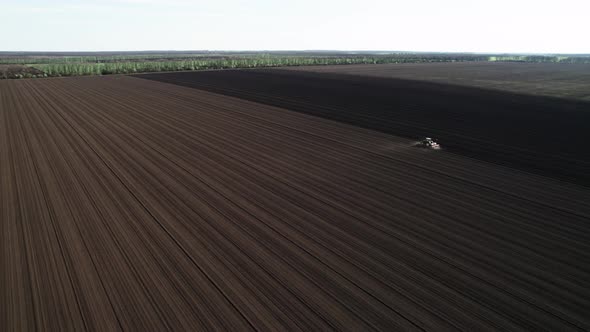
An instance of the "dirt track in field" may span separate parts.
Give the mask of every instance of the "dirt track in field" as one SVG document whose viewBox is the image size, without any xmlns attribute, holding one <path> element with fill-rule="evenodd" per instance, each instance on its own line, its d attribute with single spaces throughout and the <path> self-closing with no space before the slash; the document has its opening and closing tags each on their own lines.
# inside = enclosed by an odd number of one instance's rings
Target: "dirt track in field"
<svg viewBox="0 0 590 332">
<path fill-rule="evenodd" d="M 130 77 L 101 77 L 41 80 L 0 81 L 0 331 L 132 330 L 141 331 L 220 329 L 235 330 L 460 330 L 473 331 L 522 329 L 560 331 L 589 329 L 590 281 L 590 193 L 589 189 L 444 152 L 414 148 L 411 140 L 266 105 L 178 86 Z"/>
<path fill-rule="evenodd" d="M 590 102 L 533 96 L 468 87 L 422 81 L 327 73 L 318 73 L 294 70 L 260 69 L 199 72 L 157 73 L 137 76 L 143 78 L 186 86 L 263 103 L 299 112 L 408 138 L 418 139 L 426 136 L 435 138 L 450 152 L 555 178 L 590 187 L 590 151 L 587 147 L 590 140 Z"/>
</svg>

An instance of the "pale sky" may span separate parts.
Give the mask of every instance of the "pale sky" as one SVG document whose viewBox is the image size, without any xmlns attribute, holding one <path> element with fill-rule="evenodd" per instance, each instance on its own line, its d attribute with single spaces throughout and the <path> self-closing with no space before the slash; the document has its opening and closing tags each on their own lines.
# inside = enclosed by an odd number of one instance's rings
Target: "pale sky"
<svg viewBox="0 0 590 332">
<path fill-rule="evenodd" d="M 118 51 L 141 50 L 385 50 L 459 52 L 590 53 L 590 0 L 495 0 L 491 1 L 471 0 L 293 0 L 219 0 L 215 1 L 187 0 L 100 0 L 84 1 L 62 0 L 0 0 L 0 51 Z"/>
</svg>

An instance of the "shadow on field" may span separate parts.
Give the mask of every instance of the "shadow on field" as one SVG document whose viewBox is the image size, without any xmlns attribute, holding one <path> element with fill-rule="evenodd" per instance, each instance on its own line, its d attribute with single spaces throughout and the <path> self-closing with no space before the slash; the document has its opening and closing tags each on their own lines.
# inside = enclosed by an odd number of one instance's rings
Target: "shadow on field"
<svg viewBox="0 0 590 332">
<path fill-rule="evenodd" d="M 136 77 L 181 85 L 280 107 L 299 112 L 387 133 L 412 138 L 427 136 L 435 137 L 447 151 L 583 185 L 590 186 L 590 103 L 581 101 L 525 95 L 477 88 L 411 80 L 268 69 L 260 70 L 236 70 L 143 74 Z"/>
</svg>

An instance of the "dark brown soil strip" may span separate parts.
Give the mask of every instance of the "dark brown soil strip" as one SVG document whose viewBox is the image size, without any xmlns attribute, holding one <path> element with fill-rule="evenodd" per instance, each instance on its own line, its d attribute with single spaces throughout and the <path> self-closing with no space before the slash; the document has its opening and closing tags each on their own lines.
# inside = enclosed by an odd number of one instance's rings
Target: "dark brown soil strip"
<svg viewBox="0 0 590 332">
<path fill-rule="evenodd" d="M 105 331 L 130 330 L 386 330 L 544 330 L 561 331 L 589 329 L 590 232 L 590 192 L 585 188 L 441 151 L 429 151 L 413 147 L 413 141 L 275 107 L 188 88 L 128 77 L 0 81 L 0 331 L 56 330 Z"/>
<path fill-rule="evenodd" d="M 564 180 L 581 185 L 590 186 L 590 150 L 586 147 L 590 139 L 590 102 L 527 95 L 431 82 L 378 77 L 369 77 L 288 70 L 232 70 L 227 71 L 192 72 L 138 75 L 138 77 L 186 86 L 254 101 L 382 132 L 417 139 L 425 136 L 436 137 L 447 151 L 478 159 Z"/>
</svg>

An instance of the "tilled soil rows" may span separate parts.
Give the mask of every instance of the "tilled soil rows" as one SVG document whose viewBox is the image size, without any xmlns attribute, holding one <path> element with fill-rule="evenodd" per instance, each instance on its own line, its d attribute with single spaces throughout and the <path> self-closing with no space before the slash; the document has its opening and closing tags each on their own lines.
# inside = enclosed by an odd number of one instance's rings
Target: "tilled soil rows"
<svg viewBox="0 0 590 332">
<path fill-rule="evenodd" d="M 109 77 L 0 81 L 0 331 L 110 331 L 270 330 L 510 330 L 561 331 L 590 329 L 590 291 L 587 283 L 590 278 L 590 191 L 584 187 L 464 157 L 459 154 L 417 148 L 412 140 L 295 111 L 190 88 L 131 77 Z"/>
<path fill-rule="evenodd" d="M 580 185 L 590 186 L 590 151 L 590 102 L 531 95 L 423 80 L 377 77 L 369 65 L 365 76 L 359 68 L 353 76 L 330 72 L 312 72 L 307 70 L 319 70 L 323 67 L 308 67 L 297 70 L 279 70 L 275 69 L 164 73 L 141 75 L 137 77 L 176 84 L 254 101 L 373 130 L 414 139 L 434 136 L 447 151 L 469 157 L 571 182 Z M 420 70 L 416 69 L 416 75 L 431 70 L 427 68 Z M 454 66 L 462 64 L 438 64 L 438 66 Z M 339 66 L 344 73 L 348 66 Z M 423 68 L 418 65 L 409 65 L 415 68 Z M 590 76 L 586 87 L 590 86 Z"/>
</svg>

